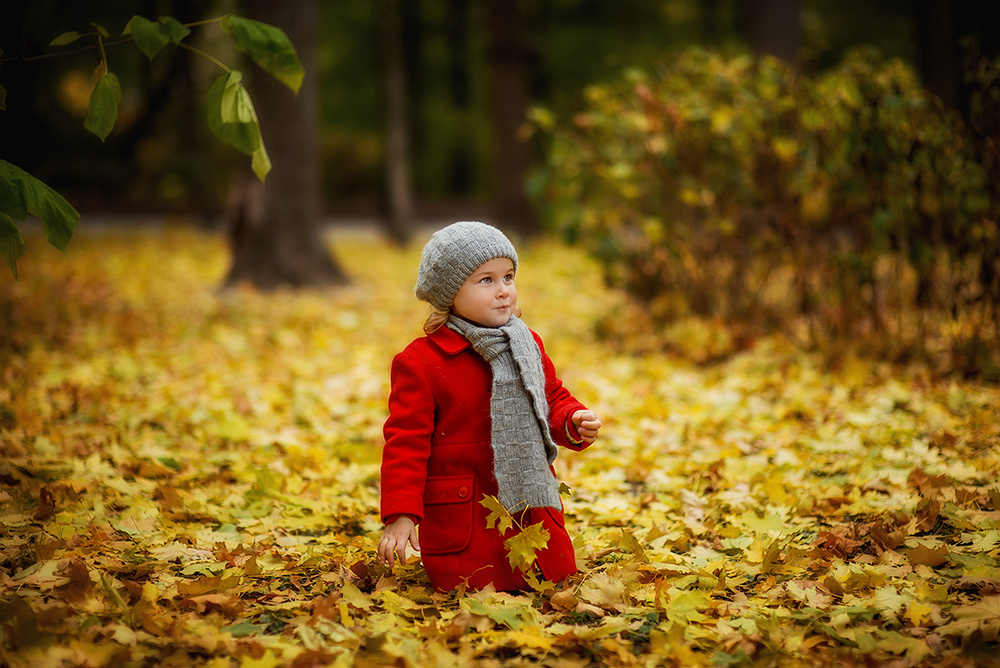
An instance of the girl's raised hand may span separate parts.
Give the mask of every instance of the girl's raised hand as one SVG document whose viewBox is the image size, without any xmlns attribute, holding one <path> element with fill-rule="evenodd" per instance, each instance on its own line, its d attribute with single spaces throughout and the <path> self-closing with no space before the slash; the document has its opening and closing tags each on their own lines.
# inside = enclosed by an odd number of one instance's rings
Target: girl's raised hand
<svg viewBox="0 0 1000 668">
<path fill-rule="evenodd" d="M 410 543 L 414 550 L 420 551 L 419 541 L 415 524 L 412 519 L 405 515 L 386 526 L 378 546 L 378 554 L 379 560 L 382 564 L 391 568 L 395 565 L 395 558 L 397 553 L 401 564 L 406 562 L 406 542 Z"/>
<path fill-rule="evenodd" d="M 587 410 L 578 410 L 571 417 L 573 423 L 580 435 L 583 441 L 589 444 L 593 443 L 597 437 L 602 424 L 600 420 L 593 411 Z"/>
</svg>

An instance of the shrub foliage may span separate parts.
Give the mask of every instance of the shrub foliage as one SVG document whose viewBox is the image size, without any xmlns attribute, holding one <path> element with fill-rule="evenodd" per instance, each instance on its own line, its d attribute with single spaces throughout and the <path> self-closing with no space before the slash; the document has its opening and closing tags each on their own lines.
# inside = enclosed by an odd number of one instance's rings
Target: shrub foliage
<svg viewBox="0 0 1000 668">
<path fill-rule="evenodd" d="M 541 180 L 550 221 L 571 239 L 583 243 L 603 261 L 608 281 L 632 294 L 658 324 L 690 316 L 720 319 L 746 332 L 784 330 L 815 346 L 833 348 L 850 339 L 879 343 L 879 352 L 902 354 L 947 350 L 950 363 L 980 368 L 984 358 L 974 348 L 997 340 L 998 268 L 997 196 L 991 200 L 990 166 L 962 119 L 925 91 L 909 67 L 868 50 L 852 52 L 838 67 L 817 76 L 804 75 L 771 58 L 726 57 L 701 50 L 688 50 L 654 73 L 631 71 L 620 84 L 589 87 L 586 108 L 564 125 L 539 109 L 535 121 L 551 138 L 548 163 Z M 983 68 L 978 79 L 984 91 L 994 84 L 996 68 Z"/>
</svg>

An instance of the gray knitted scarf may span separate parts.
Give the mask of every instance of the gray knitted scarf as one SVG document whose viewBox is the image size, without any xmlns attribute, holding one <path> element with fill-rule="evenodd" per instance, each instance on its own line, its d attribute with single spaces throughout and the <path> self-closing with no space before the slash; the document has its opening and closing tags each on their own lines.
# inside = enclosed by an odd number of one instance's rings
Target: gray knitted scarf
<svg viewBox="0 0 1000 668">
<path fill-rule="evenodd" d="M 483 327 L 452 315 L 448 321 L 448 327 L 463 335 L 491 367 L 493 377 L 491 401 L 491 438 L 494 457 L 494 470 L 499 490 L 499 500 L 512 514 L 528 507 L 561 507 L 557 483 L 549 467 L 556 457 L 557 449 L 549 431 L 549 411 L 545 393 L 545 379 L 539 348 L 527 326 L 513 315 L 506 324 L 497 328 Z"/>
</svg>

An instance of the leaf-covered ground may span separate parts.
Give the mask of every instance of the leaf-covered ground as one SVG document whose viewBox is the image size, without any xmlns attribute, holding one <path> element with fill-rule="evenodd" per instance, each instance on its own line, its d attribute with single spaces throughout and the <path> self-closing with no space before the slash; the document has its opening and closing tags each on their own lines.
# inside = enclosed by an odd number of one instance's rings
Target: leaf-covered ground
<svg viewBox="0 0 1000 668">
<path fill-rule="evenodd" d="M 516 596 L 489 592 L 434 594 L 415 559 L 391 572 L 376 565 L 378 470 L 390 356 L 419 333 L 425 311 L 411 293 L 420 244 L 401 252 L 365 234 L 337 233 L 333 242 L 355 283 L 344 290 L 269 295 L 216 292 L 227 261 L 223 241 L 215 235 L 170 226 L 136 231 L 83 231 L 64 258 L 32 234 L 18 283 L 4 276 L 0 310 L 0 664 L 13 667 L 97 666 L 544 665 L 997 665 L 1000 618 L 1000 390 L 846 357 L 833 369 L 776 341 L 762 340 L 751 350 L 710 367 L 597 339 L 595 323 L 610 313 L 628 313 L 619 296 L 602 289 L 596 266 L 577 252 L 548 242 L 523 249 L 519 288 L 526 320 L 541 333 L 568 386 L 606 420 L 601 440 L 587 452 L 562 453 L 556 467 L 573 492 L 564 501 L 582 573 L 555 589 Z M 685 345 L 696 358 L 716 333 L 691 325 Z"/>
</svg>

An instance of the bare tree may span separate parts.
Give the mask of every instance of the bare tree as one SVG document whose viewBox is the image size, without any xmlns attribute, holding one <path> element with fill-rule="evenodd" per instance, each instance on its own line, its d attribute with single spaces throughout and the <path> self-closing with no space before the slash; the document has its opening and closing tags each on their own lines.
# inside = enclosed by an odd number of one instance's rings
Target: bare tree
<svg viewBox="0 0 1000 668">
<path fill-rule="evenodd" d="M 522 17 L 518 0 L 487 0 L 487 4 L 491 49 L 491 88 L 495 135 L 495 188 L 497 207 L 497 225 L 525 234 L 534 234 L 541 228 L 536 214 L 528 199 L 524 189 L 529 160 L 528 147 L 520 135 L 525 122 L 529 96 L 528 88 L 530 53 L 525 44 L 522 32 Z"/>
<path fill-rule="evenodd" d="M 746 4 L 747 16 L 747 36 L 754 51 L 774 56 L 790 64 L 797 64 L 802 40 L 802 32 L 799 0 L 754 0 Z"/>
<path fill-rule="evenodd" d="M 964 0 L 960 2 L 950 2 L 946 0 L 919 0 L 915 3 L 918 26 L 918 40 L 921 72 L 924 84 L 950 107 L 958 109 L 965 114 L 969 113 L 970 82 L 964 78 L 979 56 L 991 59 L 1000 54 L 1000 33 L 996 28 L 1000 15 L 1000 5 L 994 0 Z"/>
<path fill-rule="evenodd" d="M 248 7 L 253 18 L 283 28 L 296 47 L 306 72 L 305 79 L 297 97 L 271 77 L 259 76 L 253 78 L 254 98 L 262 133 L 273 167 L 264 185 L 249 176 L 235 192 L 230 218 L 232 262 L 226 281 L 227 285 L 247 283 L 261 289 L 272 289 L 281 286 L 335 285 L 345 283 L 346 277 L 324 240 L 321 223 L 320 170 L 316 63 L 316 38 L 319 15 L 319 0 L 297 0 L 293 2 L 276 2 L 272 0 L 250 0 Z"/>
<path fill-rule="evenodd" d="M 400 10 L 400 0 L 382 0 L 382 31 L 386 84 L 386 168 L 387 230 L 395 241 L 402 244 L 408 241 L 412 234 L 413 202 L 412 185 L 410 175 L 410 160 L 408 114 L 409 109 L 402 44 L 402 32 Z"/>
</svg>

